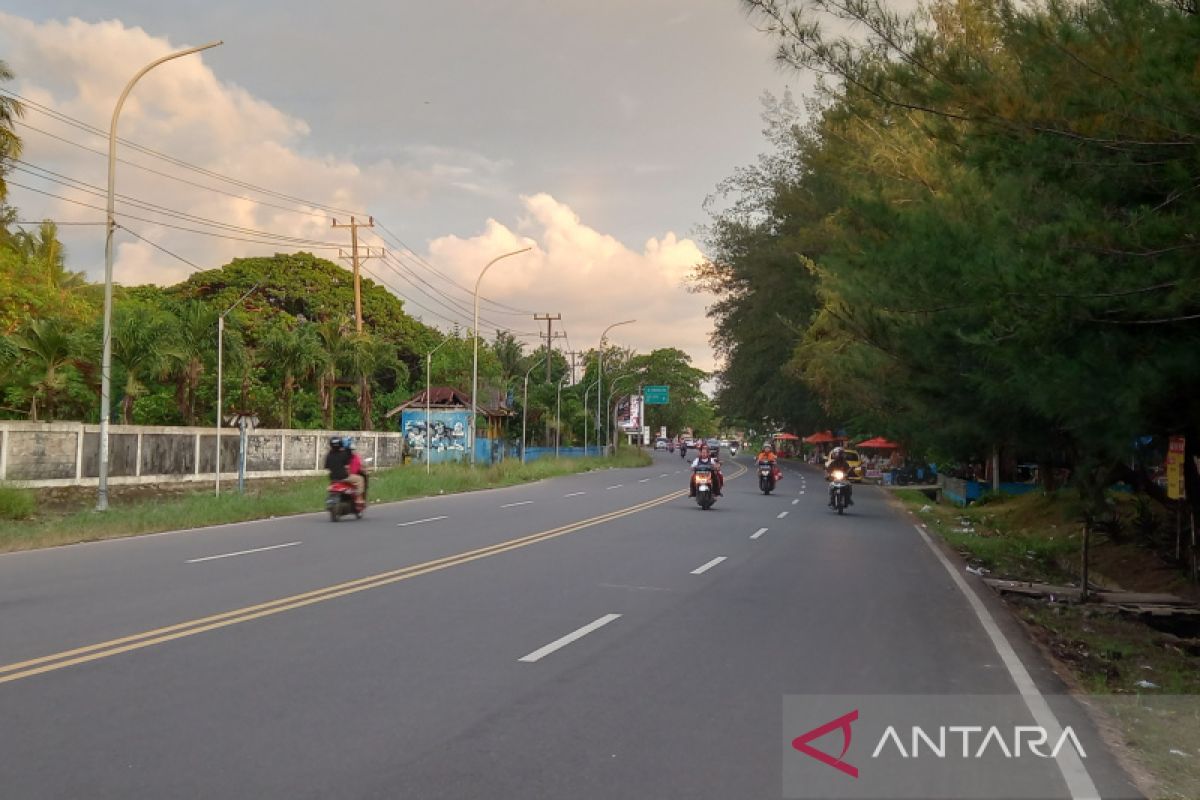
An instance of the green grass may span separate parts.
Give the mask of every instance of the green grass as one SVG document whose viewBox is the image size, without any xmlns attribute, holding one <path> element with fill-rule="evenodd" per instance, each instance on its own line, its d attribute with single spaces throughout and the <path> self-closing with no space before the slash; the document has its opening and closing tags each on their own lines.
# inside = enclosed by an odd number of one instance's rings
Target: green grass
<svg viewBox="0 0 1200 800">
<path fill-rule="evenodd" d="M 33 516 L 35 509 L 35 497 L 32 490 L 0 485 L 0 520 L 24 520 Z"/>
<path fill-rule="evenodd" d="M 81 511 L 44 515 L 20 524 L 0 523 L 0 552 L 29 549 L 317 511 L 322 511 L 327 479 L 316 477 L 257 487 L 251 481 L 245 494 L 227 493 L 215 498 L 208 487 L 181 495 L 122 503 L 113 500 L 107 512 Z M 609 458 L 563 459 L 543 459 L 523 465 L 518 461 L 509 461 L 486 468 L 473 469 L 463 464 L 435 465 L 428 476 L 423 466 L 413 465 L 372 473 L 369 495 L 372 503 L 514 485 L 569 474 L 613 467 L 639 467 L 652 463 L 648 454 L 635 450 L 624 450 Z M 0 504 L 5 503 L 6 492 L 0 490 Z"/>
</svg>

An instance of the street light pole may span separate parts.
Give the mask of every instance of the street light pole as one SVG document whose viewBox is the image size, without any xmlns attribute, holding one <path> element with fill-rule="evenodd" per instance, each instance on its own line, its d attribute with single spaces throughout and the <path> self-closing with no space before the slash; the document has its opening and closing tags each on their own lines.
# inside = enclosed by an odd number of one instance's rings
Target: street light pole
<svg viewBox="0 0 1200 800">
<path fill-rule="evenodd" d="M 260 280 L 219 316 L 218 321 L 218 344 L 215 437 L 215 450 L 214 469 L 215 475 L 214 496 L 220 496 L 220 474 L 222 402 L 223 380 L 223 334 L 225 327 L 225 318 L 231 312 L 255 291 L 264 282 Z"/>
<path fill-rule="evenodd" d="M 598 380 L 593 382 L 585 389 L 584 400 L 584 427 L 585 440 L 584 447 L 584 455 L 587 456 L 588 440 L 588 430 L 590 421 L 587 412 L 588 406 L 587 399 L 593 387 L 597 386 Z M 597 404 L 599 401 L 599 392 L 597 392 Z"/>
<path fill-rule="evenodd" d="M 637 320 L 627 320 L 612 324 L 603 331 L 599 341 L 598 366 L 598 381 L 596 420 L 597 434 L 597 441 L 598 445 L 600 441 L 601 419 L 600 414 L 599 399 L 603 396 L 602 391 L 604 344 L 607 333 L 613 328 L 621 325 L 632 324 Z"/>
<path fill-rule="evenodd" d="M 102 345 L 100 425 L 97 511 L 108 510 L 109 418 L 111 410 L 111 337 L 112 307 L 113 239 L 115 228 L 115 183 L 117 128 L 120 114 L 125 101 L 139 79 L 153 68 L 167 61 L 220 45 L 221 40 L 208 44 L 179 51 L 152 61 L 136 73 L 125 86 L 114 109 L 110 125 L 109 138 L 106 209 L 105 275 Z"/>
<path fill-rule="evenodd" d="M 610 384 L 611 391 L 608 397 L 605 407 L 606 414 L 605 427 L 605 446 L 607 449 L 608 443 L 608 433 L 615 427 L 612 423 L 615 412 L 615 407 L 610 414 L 608 409 L 617 393 L 614 387 L 620 381 L 633 375 L 633 373 L 626 373 L 614 379 Z"/>
<path fill-rule="evenodd" d="M 521 457 L 521 463 L 524 464 L 526 460 L 525 452 L 526 450 L 526 433 L 528 385 L 529 377 L 533 369 L 537 367 L 545 357 L 544 357 L 533 364 L 525 374 L 524 379 L 523 397 L 522 420 Z"/>
<path fill-rule="evenodd" d="M 470 400 L 472 407 L 469 430 L 470 463 L 473 468 L 476 462 L 476 434 L 478 406 L 477 396 L 478 390 L 479 293 L 480 285 L 485 273 L 497 262 L 505 258 L 529 251 L 532 247 L 527 247 L 522 249 L 503 254 L 489 261 L 480 273 L 477 279 L 474 290 L 474 309 L 472 334 L 474 343 L 473 352 L 472 385 L 472 392 Z"/>
<path fill-rule="evenodd" d="M 555 458 L 558 459 L 560 455 L 561 435 L 561 396 L 563 384 L 570 375 L 564 374 L 558 383 L 556 401 L 555 443 Z"/>
<path fill-rule="evenodd" d="M 431 362 L 433 353 L 449 342 L 451 338 L 446 338 L 438 346 L 427 352 L 427 380 L 426 403 L 425 450 L 425 458 L 427 470 L 427 476 L 431 471 L 431 393 Z"/>
</svg>

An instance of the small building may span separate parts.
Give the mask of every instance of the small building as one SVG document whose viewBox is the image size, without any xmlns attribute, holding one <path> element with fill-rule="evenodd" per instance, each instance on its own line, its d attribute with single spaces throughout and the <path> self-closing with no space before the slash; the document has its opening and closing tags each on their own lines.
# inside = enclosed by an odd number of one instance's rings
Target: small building
<svg viewBox="0 0 1200 800">
<path fill-rule="evenodd" d="M 429 462 L 470 461 L 469 436 L 472 407 L 469 395 L 450 386 L 436 386 L 429 389 L 427 405 L 426 391 L 417 392 L 409 400 L 387 412 L 385 418 L 400 416 L 398 426 L 403 435 L 405 456 L 407 460 L 425 460 L 427 447 Z M 511 413 L 502 396 L 498 396 L 485 408 L 475 408 L 476 412 L 486 420 L 478 426 L 475 453 L 477 462 L 490 463 L 503 459 L 504 453 L 503 442 L 506 422 Z"/>
</svg>

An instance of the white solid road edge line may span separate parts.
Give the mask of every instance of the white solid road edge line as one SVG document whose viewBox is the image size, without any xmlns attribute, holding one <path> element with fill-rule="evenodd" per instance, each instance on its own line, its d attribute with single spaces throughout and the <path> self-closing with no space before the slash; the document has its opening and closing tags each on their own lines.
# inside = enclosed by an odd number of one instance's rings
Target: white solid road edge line
<svg viewBox="0 0 1200 800">
<path fill-rule="evenodd" d="M 767 532 L 768 528 L 765 527 L 758 529 L 755 533 L 750 536 L 750 539 L 757 539 Z"/>
<path fill-rule="evenodd" d="M 188 560 L 184 563 L 196 563 L 255 553 L 300 545 L 302 542 L 296 541 L 288 543 L 246 550 Z"/>
<path fill-rule="evenodd" d="M 524 501 L 519 501 L 500 505 L 501 508 L 507 508 L 525 505 L 527 504 L 531 504 L 535 501 L 529 500 Z"/>
<path fill-rule="evenodd" d="M 609 613 L 590 623 L 518 659 L 520 662 L 533 663 L 598 629 L 620 618 L 621 614 Z"/>
<path fill-rule="evenodd" d="M 728 558 L 723 556 L 721 557 L 717 557 L 691 572 L 694 575 L 699 575 L 714 567 Z"/>
<path fill-rule="evenodd" d="M 1034 682 L 1025 666 L 989 612 L 946 556 L 934 543 L 927 532 L 917 524 L 913 526 L 945 568 L 955 584 L 964 596 L 985 630 L 1037 724 L 1046 730 L 1050 740 L 1055 741 L 1062 735 L 1062 726 Z M 1100 794 L 1078 754 L 1073 748 L 1063 747 L 1056 761 L 1073 800 L 1100 800 Z"/>
<path fill-rule="evenodd" d="M 446 519 L 446 515 L 431 517 L 397 524 L 397 527 L 402 527 L 425 523 Z"/>
</svg>

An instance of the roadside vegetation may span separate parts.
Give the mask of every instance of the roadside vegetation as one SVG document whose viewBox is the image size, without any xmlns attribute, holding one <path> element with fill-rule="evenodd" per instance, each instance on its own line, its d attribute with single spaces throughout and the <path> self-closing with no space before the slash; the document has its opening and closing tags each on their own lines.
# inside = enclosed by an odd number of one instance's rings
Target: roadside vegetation
<svg viewBox="0 0 1200 800">
<path fill-rule="evenodd" d="M 219 497 L 213 497 L 211 484 L 164 487 L 135 487 L 136 491 L 121 491 L 126 487 L 114 487 L 109 510 L 101 514 L 90 510 L 95 490 L 74 489 L 70 494 L 32 515 L 33 489 L 0 488 L 0 552 L 55 546 L 179 529 L 322 511 L 327 479 L 316 477 L 307 479 L 250 481 L 245 494 L 238 494 L 236 488 L 227 484 Z M 369 493 L 372 504 L 507 486 L 598 469 L 644 466 L 652 462 L 648 453 L 627 447 L 610 458 L 542 459 L 525 464 L 512 460 L 478 470 L 461 464 L 434 465 L 428 476 L 423 466 L 411 465 L 372 473 Z M 6 513 L 12 508 L 22 515 L 15 519 Z"/>
<path fill-rule="evenodd" d="M 1200 796 L 1200 620 L 1141 617 L 1110 603 L 1079 603 L 1064 597 L 1026 597 L 1003 593 L 1004 600 L 1075 691 L 1094 697 L 1087 699 L 1118 731 L 1120 751 L 1132 760 L 1133 772 L 1150 779 L 1150 797 L 1190 800 Z M 963 509 L 933 502 L 921 492 L 901 490 L 895 493 L 930 533 L 939 536 L 960 554 L 969 569 L 985 577 L 1075 588 L 1080 585 L 1084 504 L 1075 492 L 1034 493 L 1018 497 L 999 496 Z M 1109 530 L 1091 541 L 1089 584 L 1098 589 L 1175 594 L 1199 602 L 1200 592 L 1171 561 L 1171 519 L 1147 520 L 1147 507 L 1134 496 L 1114 492 L 1108 496 L 1113 513 Z"/>
</svg>

